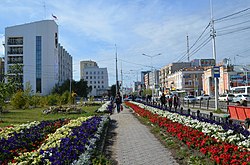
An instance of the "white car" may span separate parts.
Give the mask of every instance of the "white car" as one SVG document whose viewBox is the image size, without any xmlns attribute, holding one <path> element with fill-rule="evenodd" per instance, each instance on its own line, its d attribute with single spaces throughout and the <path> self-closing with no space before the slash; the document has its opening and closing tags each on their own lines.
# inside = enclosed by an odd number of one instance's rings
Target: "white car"
<svg viewBox="0 0 250 165">
<path fill-rule="evenodd" d="M 242 101 L 240 100 L 250 101 L 250 96 L 245 94 L 240 94 L 236 95 L 233 99 L 232 102 L 236 102 L 235 103 Z"/>
<path fill-rule="evenodd" d="M 227 101 L 232 102 L 234 97 L 235 97 L 234 94 L 222 94 L 224 95 L 220 95 L 218 99 L 220 101 Z"/>
<path fill-rule="evenodd" d="M 196 97 L 193 96 L 193 95 L 189 95 L 184 97 L 184 102 L 187 102 L 192 103 L 196 102 Z"/>
<path fill-rule="evenodd" d="M 198 100 L 210 100 L 211 98 L 209 95 L 205 94 L 204 95 L 198 96 L 195 98 Z"/>
</svg>

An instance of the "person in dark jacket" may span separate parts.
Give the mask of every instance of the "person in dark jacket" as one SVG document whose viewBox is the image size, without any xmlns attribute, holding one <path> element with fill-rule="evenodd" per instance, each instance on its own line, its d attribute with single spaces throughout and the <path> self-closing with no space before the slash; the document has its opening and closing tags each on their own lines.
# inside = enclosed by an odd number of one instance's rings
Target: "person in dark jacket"
<svg viewBox="0 0 250 165">
<path fill-rule="evenodd" d="M 173 101 L 175 112 L 177 110 L 178 102 L 178 96 L 175 94 L 174 93 Z"/>
<path fill-rule="evenodd" d="M 116 105 L 117 113 L 120 113 L 121 109 L 121 104 L 122 102 L 121 97 L 119 92 L 116 96 L 115 101 Z"/>
<path fill-rule="evenodd" d="M 163 92 L 160 98 L 162 108 L 165 108 L 166 102 L 166 98 L 164 93 Z"/>
<path fill-rule="evenodd" d="M 170 95 L 168 99 L 169 106 L 170 112 L 172 108 L 172 96 Z"/>
</svg>

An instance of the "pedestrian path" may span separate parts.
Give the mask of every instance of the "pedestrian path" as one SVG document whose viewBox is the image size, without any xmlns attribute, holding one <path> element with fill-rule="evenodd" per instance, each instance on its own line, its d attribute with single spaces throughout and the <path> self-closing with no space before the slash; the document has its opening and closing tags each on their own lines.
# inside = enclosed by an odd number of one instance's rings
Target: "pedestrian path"
<svg viewBox="0 0 250 165">
<path fill-rule="evenodd" d="M 116 135 L 116 139 L 112 147 L 112 154 L 113 159 L 117 161 L 119 165 L 176 165 L 178 164 L 171 155 L 170 151 L 167 150 L 154 136 L 145 125 L 141 124 L 132 113 L 129 109 L 124 107 L 124 110 L 118 114 L 115 112 L 112 116 L 111 114 L 111 119 L 116 121 L 116 126 L 115 130 Z"/>
</svg>

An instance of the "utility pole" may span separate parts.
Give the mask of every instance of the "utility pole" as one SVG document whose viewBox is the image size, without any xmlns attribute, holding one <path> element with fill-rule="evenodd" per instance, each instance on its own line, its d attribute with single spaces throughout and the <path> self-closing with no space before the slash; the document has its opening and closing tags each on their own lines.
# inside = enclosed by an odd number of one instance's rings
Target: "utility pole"
<svg viewBox="0 0 250 165">
<path fill-rule="evenodd" d="M 187 34 L 187 52 L 188 58 L 188 62 L 190 62 L 190 58 L 189 49 L 189 38 Z"/>
<path fill-rule="evenodd" d="M 115 51 L 116 59 L 116 95 L 119 91 L 119 87 L 118 74 L 117 60 L 117 47 L 115 43 L 116 53 Z"/>
<path fill-rule="evenodd" d="M 211 23 L 210 21 L 211 31 L 212 42 L 213 50 L 213 57 L 215 61 L 215 67 L 216 65 L 216 51 L 215 38 L 216 34 L 214 33 L 216 33 L 214 27 L 213 12 L 212 0 L 210 0 L 211 17 Z M 214 77 L 215 91 L 215 110 L 219 109 L 218 108 L 218 77 Z"/>
<path fill-rule="evenodd" d="M 123 79 L 122 66 L 122 60 L 121 63 L 121 97 L 123 103 Z"/>
<path fill-rule="evenodd" d="M 152 56 L 153 55 L 148 55 L 143 53 L 143 54 L 141 55 L 146 56 L 151 58 L 151 69 L 153 82 L 152 87 L 152 100 L 154 103 L 154 93 L 156 81 L 155 76 L 156 78 L 155 71 L 154 69 L 153 71 L 153 62 L 152 62 L 154 57 L 162 55 L 161 53 L 157 54 Z"/>
</svg>

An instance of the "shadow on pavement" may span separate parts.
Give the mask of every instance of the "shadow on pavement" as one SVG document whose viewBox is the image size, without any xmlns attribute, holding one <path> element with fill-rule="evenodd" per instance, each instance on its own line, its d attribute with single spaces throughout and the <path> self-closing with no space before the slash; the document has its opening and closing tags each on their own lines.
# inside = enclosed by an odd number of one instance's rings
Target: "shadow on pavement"
<svg viewBox="0 0 250 165">
<path fill-rule="evenodd" d="M 104 149 L 104 153 L 106 157 L 106 158 L 110 160 L 111 165 L 117 165 L 118 163 L 115 159 L 114 157 L 115 155 L 112 150 L 112 145 L 113 147 L 117 137 L 117 135 L 116 131 L 115 131 L 118 126 L 117 126 L 118 124 L 116 120 L 112 119 L 110 122 L 106 137 L 105 142 Z"/>
</svg>

